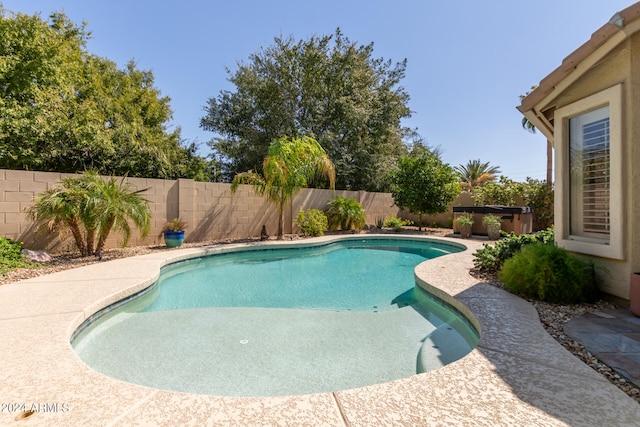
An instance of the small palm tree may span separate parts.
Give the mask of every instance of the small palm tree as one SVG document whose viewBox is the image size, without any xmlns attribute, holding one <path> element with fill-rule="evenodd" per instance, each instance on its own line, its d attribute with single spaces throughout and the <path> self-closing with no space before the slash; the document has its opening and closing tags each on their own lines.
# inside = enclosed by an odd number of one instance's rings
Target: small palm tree
<svg viewBox="0 0 640 427">
<path fill-rule="evenodd" d="M 81 218 L 81 213 L 82 207 L 85 203 L 87 194 L 82 185 L 80 180 L 76 178 L 66 178 L 61 181 L 60 185 L 46 190 L 36 196 L 33 204 L 27 208 L 27 214 L 29 218 L 35 222 L 39 228 L 45 227 L 50 231 L 57 233 L 64 236 L 67 231 L 70 231 L 79 250 L 82 256 L 87 256 L 88 252 L 83 233 L 83 224 Z"/>
<path fill-rule="evenodd" d="M 130 183 L 123 178 L 118 183 L 113 176 L 105 181 L 99 178 L 96 184 L 93 202 L 95 210 L 92 211 L 98 214 L 97 223 L 98 240 L 95 250 L 96 255 L 103 250 L 107 238 L 112 230 L 116 230 L 123 236 L 123 247 L 127 244 L 131 234 L 130 220 L 139 230 L 142 237 L 148 235 L 150 228 L 150 214 L 149 201 L 140 194 L 147 189 L 133 190 Z"/>
<path fill-rule="evenodd" d="M 26 211 L 29 216 L 40 227 L 45 226 L 50 230 L 64 235 L 65 231 L 70 231 L 82 256 L 97 254 L 103 250 L 106 240 L 112 229 L 116 229 L 123 233 L 125 246 L 130 236 L 131 230 L 128 220 L 141 230 L 141 236 L 147 236 L 150 226 L 150 210 L 148 201 L 139 194 L 146 190 L 133 191 L 123 177 L 119 184 L 113 176 L 105 181 L 98 174 L 89 172 L 82 176 L 63 179 L 60 184 L 37 195 L 34 202 Z M 94 243 L 97 236 L 97 244 L 94 250 Z"/>
<path fill-rule="evenodd" d="M 361 230 L 364 228 L 366 220 L 365 212 L 362 205 L 353 198 L 347 198 L 343 196 L 339 196 L 328 203 L 329 207 L 326 213 L 328 220 L 329 229 L 354 230 Z"/>
<path fill-rule="evenodd" d="M 290 140 L 286 138 L 277 139 L 270 145 L 268 154 L 263 163 L 263 175 L 251 171 L 245 172 L 236 175 L 232 182 L 231 192 L 235 192 L 240 184 L 251 184 L 257 194 L 265 197 L 276 205 L 279 216 L 277 236 L 282 239 L 284 224 L 284 207 L 301 189 L 306 187 L 315 177 L 325 177 L 329 179 L 331 188 L 334 188 L 335 178 L 335 171 L 334 166 L 324 150 L 315 139 L 308 137 L 304 137 Z"/>
<path fill-rule="evenodd" d="M 494 182 L 497 178 L 497 176 L 500 172 L 499 167 L 489 165 L 489 162 L 483 163 L 479 159 L 470 161 L 465 165 L 460 165 L 454 168 L 460 179 L 461 185 L 471 191 L 476 186 L 481 185 L 487 182 Z"/>
</svg>

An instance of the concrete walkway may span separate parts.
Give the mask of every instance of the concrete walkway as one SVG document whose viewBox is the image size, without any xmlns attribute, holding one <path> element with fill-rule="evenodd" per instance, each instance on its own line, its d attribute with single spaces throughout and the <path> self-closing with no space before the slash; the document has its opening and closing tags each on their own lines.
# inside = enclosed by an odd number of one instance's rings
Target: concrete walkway
<svg viewBox="0 0 640 427">
<path fill-rule="evenodd" d="M 202 249 L 185 249 L 116 260 L 0 286 L 0 365 L 3 374 L 0 383 L 0 425 L 84 426 L 179 425 L 204 426 L 232 425 L 417 426 L 459 425 L 476 426 L 622 426 L 639 425 L 640 405 L 568 352 L 544 331 L 531 304 L 492 286 L 478 282 L 467 273 L 472 264 L 472 253 L 481 246 L 479 242 L 456 239 L 438 239 L 467 245 L 469 250 L 421 263 L 415 270 L 418 283 L 456 306 L 482 331 L 479 345 L 467 356 L 438 370 L 378 385 L 329 393 L 268 398 L 241 398 L 189 394 L 150 388 L 112 379 L 90 369 L 76 356 L 69 343 L 72 333 L 83 321 L 102 308 L 154 283 L 163 264 L 203 254 L 234 250 L 242 245 Z M 272 245 L 318 244 L 352 236 L 327 236 L 298 242 L 267 242 Z M 38 411 L 24 421 L 14 421 L 25 408 Z"/>
</svg>

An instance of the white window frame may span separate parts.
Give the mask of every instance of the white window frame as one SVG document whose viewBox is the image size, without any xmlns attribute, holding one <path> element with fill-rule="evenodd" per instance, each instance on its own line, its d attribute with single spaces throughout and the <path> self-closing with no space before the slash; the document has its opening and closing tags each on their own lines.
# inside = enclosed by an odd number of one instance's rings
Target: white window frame
<svg viewBox="0 0 640 427">
<path fill-rule="evenodd" d="M 555 237 L 558 245 L 570 251 L 599 257 L 624 260 L 624 220 L 622 131 L 623 127 L 623 87 L 621 83 L 556 110 L 554 114 L 556 167 L 555 176 Z M 610 179 L 609 200 L 610 232 L 607 239 L 597 239 L 570 235 L 570 190 L 569 119 L 605 106 L 609 106 L 610 136 Z"/>
</svg>

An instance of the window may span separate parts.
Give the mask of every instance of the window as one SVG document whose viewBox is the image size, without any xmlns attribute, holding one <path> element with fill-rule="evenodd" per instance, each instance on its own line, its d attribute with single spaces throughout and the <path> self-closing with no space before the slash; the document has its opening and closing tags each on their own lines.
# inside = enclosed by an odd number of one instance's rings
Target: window
<svg viewBox="0 0 640 427">
<path fill-rule="evenodd" d="M 622 85 L 617 85 L 556 110 L 555 114 L 556 188 L 555 218 L 556 238 L 560 246 L 575 252 L 616 259 L 624 259 L 623 229 L 624 225 L 624 206 L 622 196 Z"/>
<path fill-rule="evenodd" d="M 610 233 L 610 128 L 609 107 L 605 106 L 598 109 L 569 119 L 569 151 L 570 185 L 570 235 L 574 236 L 598 239 L 608 242 Z"/>
</svg>

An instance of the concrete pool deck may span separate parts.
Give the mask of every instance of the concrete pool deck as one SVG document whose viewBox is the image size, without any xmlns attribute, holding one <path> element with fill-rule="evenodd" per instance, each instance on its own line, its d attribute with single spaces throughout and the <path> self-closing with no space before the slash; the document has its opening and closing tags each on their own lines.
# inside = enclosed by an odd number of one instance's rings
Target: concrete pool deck
<svg viewBox="0 0 640 427">
<path fill-rule="evenodd" d="M 531 304 L 495 287 L 477 281 L 467 273 L 472 266 L 472 255 L 482 242 L 456 239 L 432 239 L 467 245 L 468 250 L 424 262 L 415 269 L 418 282 L 473 316 L 481 328 L 481 338 L 477 347 L 465 357 L 438 370 L 378 385 L 320 394 L 263 398 L 223 397 L 172 392 L 128 383 L 107 377 L 86 366 L 72 350 L 69 340 L 76 328 L 95 312 L 153 283 L 164 264 L 203 254 L 229 250 L 247 245 L 225 245 L 207 248 L 181 249 L 110 261 L 0 286 L 0 366 L 3 370 L 0 387 L 0 425 L 113 426 L 148 425 L 316 425 L 339 426 L 424 425 L 614 426 L 637 425 L 640 419 L 640 405 L 567 351 L 544 331 Z M 354 236 L 326 236 L 321 238 L 292 242 L 267 242 L 268 246 L 320 243 Z M 24 420 L 14 421 L 23 409 L 36 409 L 36 413 Z"/>
</svg>

